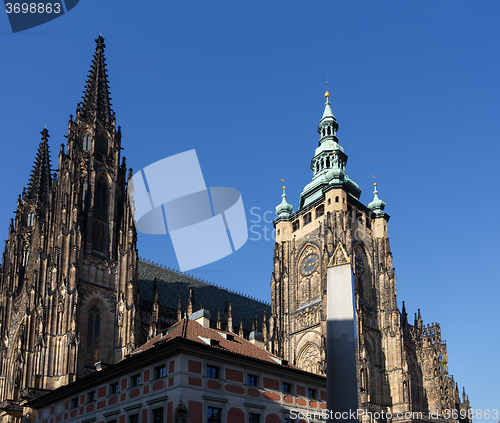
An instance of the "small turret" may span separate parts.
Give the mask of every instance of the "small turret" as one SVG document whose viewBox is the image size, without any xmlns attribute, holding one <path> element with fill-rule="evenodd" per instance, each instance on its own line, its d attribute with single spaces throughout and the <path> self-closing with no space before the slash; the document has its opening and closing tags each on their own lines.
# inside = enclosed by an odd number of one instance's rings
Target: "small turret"
<svg viewBox="0 0 500 423">
<path fill-rule="evenodd" d="M 240 318 L 240 319 L 239 336 L 243 338 L 244 337 L 243 322 L 243 317 Z"/>
<path fill-rule="evenodd" d="M 227 327 L 228 332 L 233 332 L 233 324 L 232 305 L 232 300 L 229 300 L 228 313 L 228 329 Z"/>
<path fill-rule="evenodd" d="M 282 197 L 282 201 L 276 208 L 276 214 L 280 217 L 288 217 L 292 213 L 293 207 L 291 204 L 287 203 L 286 198 L 287 196 L 285 191 L 287 186 L 283 186 L 282 188 L 283 192 L 281 196 Z"/>
<path fill-rule="evenodd" d="M 368 204 L 368 208 L 374 212 L 377 218 L 378 217 L 384 216 L 383 210 L 385 209 L 386 204 L 384 201 L 380 200 L 378 196 L 377 184 L 376 182 L 372 185 L 374 185 L 374 193 L 373 191 L 374 199 Z"/>
<path fill-rule="evenodd" d="M 153 305 L 152 312 L 150 320 L 150 325 L 149 330 L 148 339 L 152 339 L 156 336 L 158 331 L 159 309 L 159 300 L 157 284 L 157 280 L 158 279 L 154 278 L 153 291 Z"/>
<path fill-rule="evenodd" d="M 189 290 L 188 304 L 187 311 L 188 318 L 193 313 L 194 297 L 193 287 L 190 287 Z"/>
<path fill-rule="evenodd" d="M 182 319 L 182 299 L 180 296 L 178 300 L 177 317 L 177 321 L 183 320 Z"/>
<path fill-rule="evenodd" d="M 263 315 L 262 328 L 262 332 L 264 336 L 264 341 L 267 347 L 268 336 L 267 333 L 267 323 L 266 312 L 264 311 Z"/>
<path fill-rule="evenodd" d="M 408 323 L 407 314 L 405 306 L 405 302 L 403 300 L 402 305 L 402 309 L 401 316 L 402 324 L 404 325 Z"/>
<path fill-rule="evenodd" d="M 221 330 L 222 329 L 221 314 L 221 310 L 219 309 L 218 308 L 217 324 L 217 326 L 216 326 L 218 330 Z"/>
<path fill-rule="evenodd" d="M 44 203 L 48 198 L 50 189 L 52 185 L 52 182 L 50 166 L 50 155 L 48 143 L 48 138 L 50 137 L 46 128 L 45 128 L 40 132 L 42 136 L 37 155 L 34 164 L 28 187 L 26 194 L 23 194 L 22 198 L 37 200 Z"/>
</svg>

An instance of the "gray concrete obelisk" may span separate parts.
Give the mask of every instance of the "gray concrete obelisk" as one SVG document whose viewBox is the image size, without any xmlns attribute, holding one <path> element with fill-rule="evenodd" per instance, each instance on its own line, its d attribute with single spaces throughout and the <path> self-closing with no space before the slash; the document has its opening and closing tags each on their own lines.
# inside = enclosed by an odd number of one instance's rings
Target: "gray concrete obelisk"
<svg viewBox="0 0 500 423">
<path fill-rule="evenodd" d="M 327 407 L 331 416 L 335 415 L 345 419 L 353 416 L 357 411 L 358 407 L 355 338 L 355 319 L 353 281 L 351 265 L 349 258 L 340 241 L 328 265 L 327 274 Z"/>
</svg>

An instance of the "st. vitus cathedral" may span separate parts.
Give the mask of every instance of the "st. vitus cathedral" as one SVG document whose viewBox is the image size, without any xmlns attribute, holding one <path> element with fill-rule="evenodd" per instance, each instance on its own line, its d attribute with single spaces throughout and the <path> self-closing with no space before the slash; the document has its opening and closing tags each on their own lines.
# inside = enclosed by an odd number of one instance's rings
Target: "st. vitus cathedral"
<svg viewBox="0 0 500 423">
<path fill-rule="evenodd" d="M 361 189 L 345 173 L 347 157 L 336 136 L 338 125 L 330 107 L 329 92 L 319 128 L 320 140 L 311 164 L 313 179 L 302 191 L 298 210 L 294 214 L 283 189 L 283 201 L 276 209 L 276 239 L 272 280 L 272 306 L 217 287 L 138 258 L 136 230 L 127 192 L 127 182 L 131 174 L 121 156 L 121 131 L 111 107 L 104 53 L 104 39 L 99 36 L 83 99 L 68 124 L 67 144 L 61 146 L 57 173 L 51 170 L 47 129 L 41 132 L 42 138 L 28 186 L 19 197 L 15 217 L 11 221 L 0 270 L 0 421 L 15 421 L 30 412 L 22 405 L 28 400 L 87 375 L 100 367 L 117 362 L 146 340 L 196 309 L 195 294 L 212 313 L 211 325 L 245 335 L 257 330 L 259 315 L 266 349 L 308 371 L 325 375 L 326 351 L 326 269 L 336 248 L 341 243 L 353 263 L 356 298 L 359 396 L 360 406 L 375 411 L 403 412 L 407 411 L 438 412 L 442 419 L 446 409 L 469 410 L 468 399 L 448 373 L 446 345 L 442 340 L 439 325 L 424 326 L 419 312 L 411 325 L 404 308 L 400 313 L 396 301 L 395 278 L 387 231 L 388 216 L 375 188 L 373 201 L 365 207 L 359 200 Z"/>
<path fill-rule="evenodd" d="M 285 187 L 283 187 L 282 202 L 276 208 L 276 241 L 274 249 L 274 269 L 271 282 L 273 334 L 270 347 L 272 351 L 308 371 L 325 374 L 326 366 L 326 313 L 327 295 L 326 288 L 327 268 L 340 242 L 349 256 L 353 269 L 357 331 L 359 403 L 363 408 L 394 413 L 411 411 L 438 412 L 441 418 L 451 409 L 462 410 L 462 416 L 470 407 L 465 391 L 461 393 L 453 378 L 449 375 L 446 344 L 442 339 L 439 325 L 424 326 L 419 310 L 412 325 L 408 320 L 404 304 L 401 313 L 397 306 L 395 276 L 387 229 L 389 215 L 384 212 L 386 203 L 379 199 L 375 182 L 374 199 L 366 206 L 359 201 L 361 189 L 346 173 L 347 156 L 337 137 L 338 124 L 330 106 L 330 94 L 327 90 L 325 108 L 318 129 L 320 139 L 311 162 L 312 180 L 301 193 L 298 212 L 293 213 L 292 205 L 286 201 Z"/>
<path fill-rule="evenodd" d="M 0 289 L 0 396 L 4 408 L 20 406 L 19 399 L 31 397 L 69 383 L 87 374 L 97 361 L 113 364 L 136 347 L 135 336 L 137 332 L 137 264 L 136 233 L 126 191 L 127 173 L 125 159 L 121 160 L 121 133 L 111 107 L 104 56 L 104 38 L 99 38 L 83 101 L 78 106 L 75 118 L 70 117 L 66 146 L 61 144 L 57 174 L 51 172 L 47 129 L 42 130 L 42 138 L 28 187 L 19 197 L 15 217 L 11 222 L 2 261 Z"/>
</svg>

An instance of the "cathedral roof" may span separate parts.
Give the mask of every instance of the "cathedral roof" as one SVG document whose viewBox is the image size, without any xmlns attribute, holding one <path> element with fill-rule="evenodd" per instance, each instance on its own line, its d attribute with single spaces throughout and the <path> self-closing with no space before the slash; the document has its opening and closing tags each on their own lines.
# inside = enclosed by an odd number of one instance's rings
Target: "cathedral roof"
<svg viewBox="0 0 500 423">
<path fill-rule="evenodd" d="M 104 127 L 111 125 L 111 120 L 113 113 L 111 107 L 109 87 L 104 52 L 105 46 L 103 37 L 99 36 L 96 40 L 97 45 L 84 93 L 83 100 L 79 105 L 78 114 L 80 118 L 88 123 L 99 123 Z"/>
<path fill-rule="evenodd" d="M 27 199 L 32 199 L 47 200 L 52 181 L 51 179 L 50 160 L 50 155 L 48 143 L 48 131 L 46 128 L 41 131 L 42 137 L 32 171 L 26 195 Z"/>
<path fill-rule="evenodd" d="M 153 291 L 154 279 L 157 279 L 158 298 L 160 305 L 176 310 L 181 297 L 182 310 L 186 310 L 189 296 L 189 288 L 193 287 L 195 301 L 193 309 L 197 310 L 200 306 L 211 311 L 212 320 L 216 317 L 219 309 L 223 313 L 227 308 L 230 300 L 232 301 L 233 321 L 235 326 L 239 326 L 241 317 L 243 317 L 243 327 L 249 331 L 256 313 L 260 323 L 265 311 L 268 317 L 271 315 L 271 306 L 258 300 L 228 290 L 222 287 L 211 284 L 167 268 L 140 260 L 138 264 L 139 294 L 141 300 L 153 303 Z"/>
</svg>

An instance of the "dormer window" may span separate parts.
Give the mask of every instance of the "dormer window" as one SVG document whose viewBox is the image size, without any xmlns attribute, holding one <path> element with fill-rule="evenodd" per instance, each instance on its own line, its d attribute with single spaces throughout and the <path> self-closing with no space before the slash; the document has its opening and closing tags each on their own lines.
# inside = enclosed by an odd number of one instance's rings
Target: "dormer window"
<svg viewBox="0 0 500 423">
<path fill-rule="evenodd" d="M 91 149 L 91 136 L 89 132 L 86 132 L 83 138 L 83 151 L 90 151 Z"/>
</svg>

